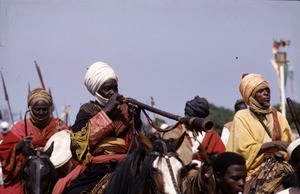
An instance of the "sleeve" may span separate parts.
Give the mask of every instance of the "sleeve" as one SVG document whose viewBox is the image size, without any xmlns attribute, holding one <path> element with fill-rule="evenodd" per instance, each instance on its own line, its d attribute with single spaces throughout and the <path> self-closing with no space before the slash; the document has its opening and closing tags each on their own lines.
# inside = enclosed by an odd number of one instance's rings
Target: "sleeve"
<svg viewBox="0 0 300 194">
<path fill-rule="evenodd" d="M 265 132 L 264 131 L 263 129 L 262 134 L 259 133 L 259 129 L 260 130 L 256 124 L 251 122 L 247 116 L 248 115 L 241 115 L 239 110 L 239 112 L 237 112 L 233 120 L 232 129 L 230 132 L 229 138 L 227 146 L 227 151 L 231 151 L 240 154 L 246 159 L 246 163 L 247 169 L 252 168 L 250 169 L 255 168 L 256 164 L 260 165 L 258 164 L 261 163 L 257 161 L 263 161 L 263 155 L 258 156 L 259 151 L 261 148 L 264 136 L 265 135 L 261 135 Z"/>
<path fill-rule="evenodd" d="M 293 135 L 292 137 L 292 132 L 289 124 L 285 117 L 279 112 L 277 112 L 278 118 L 280 124 L 281 132 L 281 137 L 282 141 L 286 141 L 290 143 L 294 140 Z"/>
<path fill-rule="evenodd" d="M 80 161 L 87 159 L 87 162 L 91 160 L 91 151 L 96 144 L 102 140 L 109 134 L 114 131 L 114 127 L 113 123 L 105 113 L 104 111 L 100 110 L 95 116 L 88 118 L 87 114 L 84 114 L 81 109 L 77 116 L 77 120 L 74 125 L 71 129 L 71 149 L 73 157 Z M 81 118 L 80 115 L 84 115 Z"/>
<path fill-rule="evenodd" d="M 4 139 L 2 143 L 0 145 L 0 158 L 2 165 L 3 174 L 4 182 L 5 185 L 9 184 L 12 181 L 16 179 L 20 169 L 21 169 L 22 165 L 25 160 L 25 158 L 22 153 L 17 153 L 16 148 L 17 143 L 21 140 L 18 136 L 16 136 L 11 130 Z"/>
</svg>

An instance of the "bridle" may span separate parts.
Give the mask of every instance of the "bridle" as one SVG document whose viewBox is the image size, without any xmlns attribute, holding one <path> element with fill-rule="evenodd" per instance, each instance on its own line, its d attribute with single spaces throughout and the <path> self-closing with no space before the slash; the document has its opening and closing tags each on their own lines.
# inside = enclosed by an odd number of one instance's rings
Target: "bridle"
<svg viewBox="0 0 300 194">
<path fill-rule="evenodd" d="M 171 157 L 174 157 L 182 163 L 180 164 L 183 164 L 182 160 L 179 157 L 178 153 L 173 151 L 169 152 L 167 149 L 167 145 L 166 144 L 162 139 L 159 139 L 155 141 L 155 143 L 158 142 L 162 145 L 163 149 L 163 153 L 162 153 L 155 151 L 151 151 L 150 154 L 151 155 L 157 156 L 165 158 L 172 181 L 173 186 L 175 189 L 177 194 L 181 194 L 181 192 L 176 180 L 175 177 L 170 160 Z"/>
<path fill-rule="evenodd" d="M 49 160 L 49 162 L 51 162 L 50 159 L 51 158 L 47 155 L 41 155 L 41 151 L 39 149 L 36 151 L 36 155 L 30 155 L 27 160 L 29 161 L 32 160 L 36 160 L 37 166 L 38 168 L 36 168 L 37 173 L 36 177 L 37 183 L 37 185 L 40 185 L 41 183 L 41 169 L 39 167 L 42 163 L 41 164 L 41 159 L 45 159 Z M 50 194 L 51 181 L 49 181 L 48 188 L 46 194 Z M 36 189 L 37 193 L 41 193 L 40 188 L 41 187 L 36 187 Z M 25 187 L 24 189 L 24 193 L 27 193 Z"/>
</svg>

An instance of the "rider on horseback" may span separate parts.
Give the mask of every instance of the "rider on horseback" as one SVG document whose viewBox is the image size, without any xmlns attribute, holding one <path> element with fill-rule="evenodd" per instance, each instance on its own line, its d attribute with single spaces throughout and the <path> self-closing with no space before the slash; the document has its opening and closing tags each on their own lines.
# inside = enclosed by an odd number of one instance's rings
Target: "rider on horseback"
<svg viewBox="0 0 300 194">
<path fill-rule="evenodd" d="M 292 133 L 288 122 L 282 114 L 270 106 L 270 90 L 268 82 L 266 81 L 264 77 L 258 74 L 246 74 L 241 81 L 239 89 L 244 100 L 249 106 L 249 108 L 238 111 L 235 115 L 233 120 L 232 129 L 227 146 L 227 150 L 241 154 L 246 159 L 247 173 L 247 182 L 245 190 L 245 193 L 253 192 L 258 193 L 271 193 L 277 187 L 281 180 L 280 178 L 290 171 L 291 167 L 285 162 L 288 158 L 286 150 L 287 147 L 292 140 Z M 276 168 L 281 170 L 276 170 Z"/>
<path fill-rule="evenodd" d="M 118 93 L 118 79 L 115 72 L 108 64 L 101 62 L 96 62 L 89 67 L 85 76 L 85 84 L 88 90 L 97 100 L 91 101 L 82 105 L 76 117 L 75 123 L 71 128 L 71 148 L 73 157 L 81 163 L 67 176 L 63 179 L 59 180 L 52 193 L 74 193 L 91 192 L 95 186 L 100 184 L 102 179 L 105 179 L 106 175 L 114 168 L 109 162 L 121 160 L 125 157 L 131 146 L 133 130 L 133 112 L 127 104 L 121 104 L 119 100 L 120 96 Z M 139 114 L 137 114 L 137 120 L 139 121 Z M 135 123 L 137 128 L 139 123 Z"/>
<path fill-rule="evenodd" d="M 24 163 L 26 158 L 24 152 L 29 146 L 35 148 L 44 147 L 47 141 L 52 135 L 58 131 L 68 129 L 67 125 L 59 119 L 52 117 L 52 113 L 53 107 L 52 96 L 45 90 L 41 88 L 37 88 L 29 92 L 27 102 L 30 115 L 30 118 L 25 118 L 14 125 L 3 141 L 0 146 L 0 160 L 2 161 L 2 165 L 4 178 L 4 185 L 0 186 L 0 193 L 23 193 L 23 181 L 18 181 L 18 175 L 21 168 Z"/>
</svg>

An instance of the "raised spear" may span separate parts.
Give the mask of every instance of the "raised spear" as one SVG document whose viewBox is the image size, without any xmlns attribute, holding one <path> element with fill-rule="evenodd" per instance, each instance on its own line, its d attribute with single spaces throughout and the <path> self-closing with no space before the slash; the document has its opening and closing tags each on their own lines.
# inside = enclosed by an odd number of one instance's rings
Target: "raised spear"
<svg viewBox="0 0 300 194">
<path fill-rule="evenodd" d="M 1 70 L 0 73 L 1 71 L 1 75 L 3 86 L 5 96 L 5 100 L 7 101 L 10 114 L 12 122 L 13 123 L 14 123 L 13 114 L 12 113 L 10 104 L 8 95 L 7 91 L 6 86 L 2 72 Z"/>
<path fill-rule="evenodd" d="M 42 85 L 43 89 L 46 89 L 43 79 L 41 71 L 39 67 L 40 66 L 38 66 L 36 61 L 34 61 L 38 74 L 40 81 Z"/>
<path fill-rule="evenodd" d="M 154 113 L 155 124 L 156 122 L 157 126 L 159 124 L 158 121 L 158 117 L 157 113 Z M 153 97 L 151 95 L 151 107 L 154 107 L 155 106 L 155 102 Z"/>
</svg>

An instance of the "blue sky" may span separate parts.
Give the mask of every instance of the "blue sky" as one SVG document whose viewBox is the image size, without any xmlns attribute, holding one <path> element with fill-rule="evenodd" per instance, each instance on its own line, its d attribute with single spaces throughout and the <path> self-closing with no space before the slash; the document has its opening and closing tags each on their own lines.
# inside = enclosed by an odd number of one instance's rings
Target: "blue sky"
<svg viewBox="0 0 300 194">
<path fill-rule="evenodd" d="M 272 46 L 274 39 L 281 39 L 290 40 L 291 44 L 287 50 L 287 57 L 294 71 L 294 81 L 288 80 L 285 95 L 300 103 L 300 92 L 298 84 L 300 80 L 300 3 L 296 1 L 244 1 L 228 0 L 224 1 L 192 0 L 183 1 L 175 0 L 154 1 L 92 0 L 87 1 L 67 0 L 0 0 L 0 67 L 5 79 L 12 109 L 15 114 L 15 120 L 25 113 L 28 84 L 32 88 L 41 87 L 33 61 L 36 60 L 41 69 L 46 87 L 51 89 L 56 107 L 55 116 L 61 115 L 63 105 L 71 105 L 70 122 L 73 123 L 80 104 L 93 99 L 83 84 L 86 68 L 96 61 L 103 61 L 109 63 L 115 70 L 119 79 L 119 90 L 122 95 L 134 98 L 142 103 L 150 104 L 150 97 L 154 97 L 157 108 L 179 115 L 183 114 L 185 102 L 191 99 L 196 95 L 206 97 L 208 101 L 218 106 L 233 109 L 233 104 L 240 96 L 238 88 L 242 73 L 259 73 L 265 76 L 271 85 L 272 104 L 280 104 L 280 97 L 276 73 L 270 62 L 274 57 Z M 7 109 L 2 86 L 0 92 L 0 109 Z"/>
</svg>

